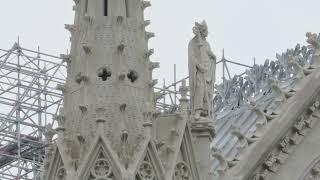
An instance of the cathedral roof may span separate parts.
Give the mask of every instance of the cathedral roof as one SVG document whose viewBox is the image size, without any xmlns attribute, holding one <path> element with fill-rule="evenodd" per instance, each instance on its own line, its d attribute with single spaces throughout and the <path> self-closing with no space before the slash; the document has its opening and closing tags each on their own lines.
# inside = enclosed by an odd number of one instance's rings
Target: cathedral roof
<svg viewBox="0 0 320 180">
<path fill-rule="evenodd" d="M 312 104 L 312 93 L 317 91 L 318 86 L 315 85 L 319 72 L 316 63 L 317 51 L 312 41 L 318 44 L 320 43 L 320 37 L 314 34 L 311 38 L 309 33 L 307 42 L 312 46 L 302 46 L 298 44 L 295 48 L 289 49 L 285 52 L 277 55 L 275 60 L 266 60 L 263 65 L 254 65 L 252 69 L 247 70 L 243 76 L 236 76 L 230 80 L 226 80 L 221 84 L 217 86 L 217 95 L 214 100 L 214 104 L 216 136 L 212 143 L 213 157 L 213 170 L 216 175 L 224 176 L 230 171 L 234 171 L 240 166 L 244 167 L 250 156 L 258 155 L 258 154 L 267 156 L 268 152 L 265 152 L 272 147 L 258 148 L 264 145 L 274 145 L 285 135 L 288 130 L 288 123 L 295 123 L 295 120 L 284 122 L 290 116 L 299 117 L 298 112 L 302 113 L 303 108 Z M 288 110 L 295 108 L 293 112 Z M 280 123 L 284 123 L 283 128 Z"/>
</svg>

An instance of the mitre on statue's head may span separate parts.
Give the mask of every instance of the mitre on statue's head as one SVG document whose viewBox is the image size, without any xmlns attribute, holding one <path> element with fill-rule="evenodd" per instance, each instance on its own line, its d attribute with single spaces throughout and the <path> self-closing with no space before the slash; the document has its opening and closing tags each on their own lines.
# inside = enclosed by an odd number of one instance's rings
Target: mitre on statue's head
<svg viewBox="0 0 320 180">
<path fill-rule="evenodd" d="M 200 33 L 201 35 L 206 37 L 207 36 L 208 28 L 207 24 L 205 20 L 204 19 L 201 23 L 197 22 L 195 22 L 195 26 L 193 27 L 193 31 L 195 35 L 198 35 Z"/>
</svg>

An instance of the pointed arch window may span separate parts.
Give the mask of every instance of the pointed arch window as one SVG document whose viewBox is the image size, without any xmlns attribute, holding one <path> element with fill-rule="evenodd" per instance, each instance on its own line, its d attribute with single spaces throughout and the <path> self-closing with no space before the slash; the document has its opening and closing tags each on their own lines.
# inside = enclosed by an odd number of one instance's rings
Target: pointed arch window
<svg viewBox="0 0 320 180">
<path fill-rule="evenodd" d="M 104 0 L 104 7 L 103 5 L 104 9 L 104 16 L 108 16 L 108 0 Z"/>
</svg>

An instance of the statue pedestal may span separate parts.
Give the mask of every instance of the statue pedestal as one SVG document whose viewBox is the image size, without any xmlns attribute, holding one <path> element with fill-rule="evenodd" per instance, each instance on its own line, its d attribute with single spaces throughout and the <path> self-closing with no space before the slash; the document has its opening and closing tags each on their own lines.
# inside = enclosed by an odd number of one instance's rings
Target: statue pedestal
<svg viewBox="0 0 320 180">
<path fill-rule="evenodd" d="M 212 161 L 211 154 L 210 145 L 215 135 L 215 130 L 213 124 L 213 120 L 208 118 L 200 117 L 200 119 L 196 120 L 192 118 L 190 123 L 191 127 L 191 131 L 195 141 L 194 143 L 195 155 L 197 159 L 197 163 L 199 168 L 201 178 L 199 179 L 204 180 L 212 180 L 214 175 L 210 173 Z"/>
<path fill-rule="evenodd" d="M 208 118 L 202 117 L 201 116 L 199 120 L 196 120 L 192 119 L 191 124 L 191 130 L 193 135 L 197 135 L 195 136 L 198 137 L 200 136 L 209 138 L 211 142 L 212 139 L 215 135 L 215 131 L 213 123 L 213 120 Z"/>
</svg>

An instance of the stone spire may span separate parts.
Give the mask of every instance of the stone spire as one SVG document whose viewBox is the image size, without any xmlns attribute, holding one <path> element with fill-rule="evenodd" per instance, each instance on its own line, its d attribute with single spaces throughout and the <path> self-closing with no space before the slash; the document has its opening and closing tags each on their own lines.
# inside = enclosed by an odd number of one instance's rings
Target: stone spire
<svg viewBox="0 0 320 180">
<path fill-rule="evenodd" d="M 152 152 L 153 150 L 150 144 L 152 138 L 150 129 L 154 117 L 153 92 L 153 87 L 156 81 L 151 78 L 154 65 L 149 59 L 153 52 L 148 47 L 148 40 L 155 35 L 150 32 L 146 32 L 145 28 L 150 22 L 144 20 L 144 9 L 151 5 L 149 1 L 133 0 L 74 0 L 75 24 L 65 26 L 71 33 L 71 39 L 72 45 L 70 55 L 61 55 L 68 65 L 68 75 L 66 84 L 58 87 L 64 94 L 64 106 L 56 118 L 59 122 L 57 145 L 53 153 L 50 166 L 45 169 L 46 180 L 75 179 L 83 180 L 100 179 L 144 179 L 144 176 L 154 176 L 158 178 L 160 170 L 155 170 L 152 161 L 153 157 L 148 156 L 147 152 Z"/>
</svg>

